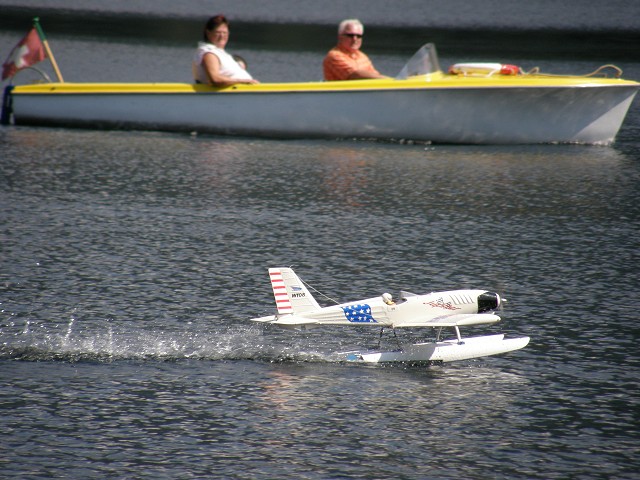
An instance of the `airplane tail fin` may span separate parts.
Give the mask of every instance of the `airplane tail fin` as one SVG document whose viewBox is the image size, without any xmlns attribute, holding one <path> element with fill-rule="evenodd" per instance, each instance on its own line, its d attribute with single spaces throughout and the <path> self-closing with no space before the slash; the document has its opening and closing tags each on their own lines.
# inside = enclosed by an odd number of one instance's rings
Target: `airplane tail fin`
<svg viewBox="0 0 640 480">
<path fill-rule="evenodd" d="M 269 273 L 278 313 L 279 314 L 298 314 L 318 310 L 321 308 L 303 283 L 291 268 L 270 268 Z"/>
</svg>

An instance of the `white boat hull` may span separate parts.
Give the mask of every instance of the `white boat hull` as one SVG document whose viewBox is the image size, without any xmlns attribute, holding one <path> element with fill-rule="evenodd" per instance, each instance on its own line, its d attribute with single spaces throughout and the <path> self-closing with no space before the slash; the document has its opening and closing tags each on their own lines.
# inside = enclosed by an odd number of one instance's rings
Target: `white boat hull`
<svg viewBox="0 0 640 480">
<path fill-rule="evenodd" d="M 288 90 L 284 84 L 249 86 L 232 91 L 220 91 L 184 84 L 149 84 L 136 89 L 119 88 L 115 83 L 110 88 L 78 84 L 52 84 L 47 91 L 43 86 L 37 91 L 17 87 L 10 100 L 14 124 L 117 129 L 137 129 L 196 132 L 281 138 L 349 138 L 408 139 L 441 143 L 494 144 L 565 143 L 608 144 L 614 140 L 638 88 L 637 84 L 591 83 L 558 86 L 514 85 L 438 86 L 414 79 L 389 81 L 376 88 L 370 81 L 354 82 L 359 88 L 339 89 L 333 81 L 329 88 L 318 84 L 296 84 Z"/>
<path fill-rule="evenodd" d="M 530 337 L 524 337 L 505 339 L 503 334 L 486 336 L 466 337 L 461 343 L 457 339 L 431 343 L 423 343 L 403 345 L 401 350 L 393 351 L 358 352 L 344 352 L 345 360 L 354 362 L 373 363 L 396 362 L 450 362 L 505 353 L 523 348 L 529 343 Z"/>
</svg>

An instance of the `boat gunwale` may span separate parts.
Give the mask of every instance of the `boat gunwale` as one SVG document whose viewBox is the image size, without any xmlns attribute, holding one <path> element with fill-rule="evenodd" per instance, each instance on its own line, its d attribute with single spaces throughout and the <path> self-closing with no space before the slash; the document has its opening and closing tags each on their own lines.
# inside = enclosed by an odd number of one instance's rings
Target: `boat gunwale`
<svg viewBox="0 0 640 480">
<path fill-rule="evenodd" d="M 632 80 L 567 76 L 539 77 L 463 77 L 446 75 L 435 79 L 415 78 L 404 80 L 387 79 L 383 80 L 364 80 L 345 82 L 314 82 L 266 83 L 251 85 L 236 85 L 224 88 L 217 88 L 205 85 L 175 82 L 159 83 L 146 82 L 135 83 L 82 82 L 74 83 L 70 82 L 23 85 L 14 85 L 10 95 L 88 95 L 183 94 L 240 94 L 293 93 L 332 93 L 413 91 L 444 90 L 538 88 L 620 88 L 627 87 L 640 88 L 640 83 Z"/>
</svg>

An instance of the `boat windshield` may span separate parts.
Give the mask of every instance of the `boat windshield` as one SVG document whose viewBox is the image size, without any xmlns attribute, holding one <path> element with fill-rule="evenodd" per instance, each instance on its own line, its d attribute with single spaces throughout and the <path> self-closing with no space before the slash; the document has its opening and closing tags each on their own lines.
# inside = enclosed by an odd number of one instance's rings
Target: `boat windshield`
<svg viewBox="0 0 640 480">
<path fill-rule="evenodd" d="M 432 43 L 428 43 L 421 47 L 409 60 L 395 78 L 398 79 L 405 79 L 412 76 L 422 75 L 441 71 L 435 45 Z"/>
</svg>

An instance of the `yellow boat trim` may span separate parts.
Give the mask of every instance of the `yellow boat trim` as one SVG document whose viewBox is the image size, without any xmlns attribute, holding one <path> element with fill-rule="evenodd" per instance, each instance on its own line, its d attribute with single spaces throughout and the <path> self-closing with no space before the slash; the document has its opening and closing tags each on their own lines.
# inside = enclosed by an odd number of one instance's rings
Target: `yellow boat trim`
<svg viewBox="0 0 640 480">
<path fill-rule="evenodd" d="M 240 84 L 220 89 L 205 85 L 181 83 L 54 83 L 15 86 L 12 91 L 12 95 L 67 94 L 180 94 L 201 93 L 318 92 L 337 92 L 383 90 L 491 88 L 570 87 L 623 86 L 633 86 L 640 87 L 640 83 L 630 80 L 576 76 L 518 75 L 480 77 L 451 75 L 438 73 L 414 77 L 404 80 L 384 79 L 332 82 L 265 83 L 252 85 Z"/>
</svg>

